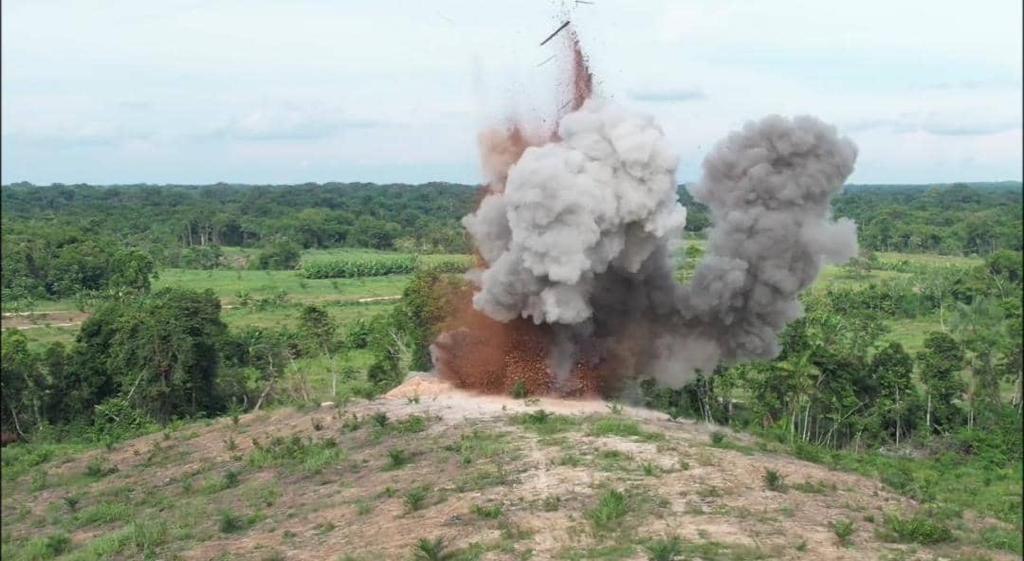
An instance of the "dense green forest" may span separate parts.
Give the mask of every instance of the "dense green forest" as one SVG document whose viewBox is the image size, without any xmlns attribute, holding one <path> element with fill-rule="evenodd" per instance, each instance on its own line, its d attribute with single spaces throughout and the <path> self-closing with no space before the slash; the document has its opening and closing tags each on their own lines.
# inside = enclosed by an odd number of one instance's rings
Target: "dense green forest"
<svg viewBox="0 0 1024 561">
<path fill-rule="evenodd" d="M 257 247 L 265 250 L 248 266 L 269 269 L 294 269 L 301 249 L 347 247 L 422 253 L 468 253 L 470 249 L 458 220 L 472 210 L 479 195 L 476 187 L 455 184 L 385 185 L 332 183 L 283 186 L 214 185 L 210 186 L 124 186 L 54 185 L 46 187 L 18 184 L 3 186 L 3 289 L 8 300 L 24 297 L 69 297 L 81 290 L 119 289 L 124 282 L 122 268 L 146 267 L 137 251 L 144 253 L 157 267 L 215 268 L 224 264 L 223 247 Z M 835 202 L 836 214 L 856 220 L 862 247 L 879 251 L 926 252 L 955 255 L 988 254 L 1001 249 L 1022 250 L 1021 185 L 1013 182 L 1002 184 L 935 186 L 851 186 Z M 680 186 L 680 198 L 689 210 L 688 231 L 699 233 L 708 225 L 707 211 Z"/>
</svg>

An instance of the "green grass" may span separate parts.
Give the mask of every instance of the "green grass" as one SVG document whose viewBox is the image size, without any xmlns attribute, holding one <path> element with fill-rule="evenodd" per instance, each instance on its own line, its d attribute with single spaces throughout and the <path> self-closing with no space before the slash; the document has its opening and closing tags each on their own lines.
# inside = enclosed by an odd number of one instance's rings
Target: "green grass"
<svg viewBox="0 0 1024 561">
<path fill-rule="evenodd" d="M 916 253 L 877 252 L 876 254 L 879 260 L 883 262 L 893 262 L 906 261 L 913 264 L 929 266 L 947 266 L 970 267 L 982 264 L 984 260 L 974 257 L 951 256 L 934 254 Z"/>
<path fill-rule="evenodd" d="M 586 518 L 592 523 L 596 530 L 602 531 L 611 529 L 611 527 L 621 519 L 626 516 L 629 511 L 629 500 L 624 492 L 614 489 L 608 489 L 599 496 L 597 504 L 591 509 L 586 512 Z"/>
<path fill-rule="evenodd" d="M 929 332 L 942 330 L 937 314 L 933 316 L 926 316 L 909 319 L 893 319 L 886 322 L 892 330 L 887 337 L 900 343 L 908 353 L 912 355 L 923 349 L 925 340 Z M 951 315 L 951 311 L 946 313 L 947 326 Z"/>
<path fill-rule="evenodd" d="M 820 290 L 831 287 L 854 287 L 868 284 L 870 282 L 875 282 L 903 278 L 909 278 L 911 274 L 894 271 L 880 270 L 873 270 L 862 275 L 851 276 L 844 267 L 834 266 L 826 266 L 822 270 L 811 290 Z"/>
<path fill-rule="evenodd" d="M 531 412 L 512 416 L 512 422 L 524 428 L 541 436 L 548 436 L 576 430 L 582 426 L 583 422 L 581 418 L 571 416 L 554 414 L 542 409 Z"/>
<path fill-rule="evenodd" d="M 880 480 L 896 492 L 930 505 L 951 507 L 958 510 L 971 509 L 983 515 L 990 516 L 1010 524 L 1019 530 L 1022 526 L 1022 502 L 1021 483 L 1024 478 L 1024 466 L 1018 461 L 1006 466 L 996 466 L 977 459 L 970 461 L 953 453 L 931 458 L 902 458 L 867 452 L 832 451 L 802 444 L 794 451 L 797 457 L 834 468 L 855 472 Z"/>
<path fill-rule="evenodd" d="M 409 278 L 408 274 L 382 277 L 346 279 L 305 279 L 295 271 L 214 270 L 163 269 L 153 283 L 154 290 L 164 287 L 186 287 L 199 290 L 211 289 L 225 305 L 237 305 L 239 292 L 247 292 L 251 298 L 269 298 L 283 291 L 290 300 L 305 302 L 352 301 L 364 298 L 400 295 Z"/>
<path fill-rule="evenodd" d="M 56 558 L 71 548 L 71 538 L 65 533 L 56 533 L 47 536 L 34 539 L 17 546 L 4 544 L 2 556 L 5 561 L 9 559 L 16 561 L 44 561 Z"/>
<path fill-rule="evenodd" d="M 947 526 L 928 517 L 921 515 L 902 517 L 896 514 L 890 514 L 886 516 L 885 525 L 886 530 L 880 533 L 880 537 L 887 541 L 898 543 L 914 543 L 926 545 L 954 541 L 953 533 Z"/>
<path fill-rule="evenodd" d="M 494 505 L 489 505 L 485 506 L 481 505 L 474 505 L 472 508 L 472 513 L 481 518 L 486 519 L 496 519 L 501 517 L 503 513 L 502 505 L 496 504 Z"/>
<path fill-rule="evenodd" d="M 79 329 L 78 326 L 55 327 L 53 326 L 43 326 L 21 331 L 26 337 L 30 351 L 40 352 L 53 343 L 60 342 L 66 346 L 70 345 L 74 341 Z"/>
<path fill-rule="evenodd" d="M 507 434 L 493 431 L 489 431 L 478 428 L 474 428 L 472 432 L 462 434 L 457 442 L 447 445 L 445 449 L 456 454 L 460 459 L 461 463 L 468 464 L 482 460 L 491 460 L 496 458 L 509 456 L 515 451 Z"/>
<path fill-rule="evenodd" d="M 595 421 L 591 426 L 588 432 L 591 436 L 602 437 L 611 436 L 628 437 L 648 441 L 656 441 L 665 439 L 663 434 L 644 430 L 640 426 L 635 420 L 617 416 L 606 416 Z"/>
<path fill-rule="evenodd" d="M 597 453 L 595 457 L 598 469 L 609 472 L 625 471 L 632 465 L 632 457 L 625 453 L 617 450 L 602 450 Z"/>
<path fill-rule="evenodd" d="M 256 307 L 236 308 L 230 308 L 222 310 L 222 319 L 231 327 L 244 327 L 248 326 L 263 327 L 285 327 L 294 328 L 298 326 L 298 318 L 302 306 L 310 301 L 293 300 L 287 304 L 260 309 Z M 315 302 L 324 308 L 333 320 L 343 327 L 359 320 L 368 320 L 380 313 L 388 312 L 394 305 L 395 301 L 379 301 L 366 303 L 346 304 L 327 301 Z"/>
<path fill-rule="evenodd" d="M 248 457 L 248 464 L 255 468 L 278 467 L 293 471 L 300 471 L 309 474 L 317 474 L 327 468 L 338 464 L 343 456 L 342 452 L 335 441 L 331 439 L 325 439 L 320 441 L 304 440 L 297 436 L 287 439 L 277 437 L 273 438 L 268 444 L 258 444 Z"/>
<path fill-rule="evenodd" d="M 70 521 L 71 528 L 76 529 L 93 525 L 102 525 L 125 521 L 130 519 L 133 512 L 130 505 L 124 503 L 114 502 L 103 502 L 84 509 L 73 516 Z"/>
<path fill-rule="evenodd" d="M 682 553 L 682 541 L 677 537 L 672 537 L 652 540 L 643 546 L 647 550 L 649 561 L 675 561 L 681 557 Z"/>
</svg>

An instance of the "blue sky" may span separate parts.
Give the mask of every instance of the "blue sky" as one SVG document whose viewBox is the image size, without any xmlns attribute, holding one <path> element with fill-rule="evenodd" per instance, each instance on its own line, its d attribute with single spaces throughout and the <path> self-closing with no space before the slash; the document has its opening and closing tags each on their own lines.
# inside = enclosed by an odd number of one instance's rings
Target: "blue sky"
<svg viewBox="0 0 1024 561">
<path fill-rule="evenodd" d="M 407 182 L 481 180 L 475 143 L 478 131 L 514 115 L 533 123 L 553 118 L 566 71 L 561 59 L 537 66 L 565 46 L 558 39 L 541 48 L 537 44 L 568 14 L 574 20 L 596 76 L 599 94 L 655 116 L 680 156 L 679 181 L 698 179 L 701 159 L 712 144 L 745 121 L 768 114 L 814 114 L 836 125 L 860 146 L 855 183 L 1022 179 L 1022 18 L 1020 0 L 984 0 L 972 3 L 915 0 L 839 2 L 781 0 L 770 2 L 717 0 L 659 1 L 594 0 L 594 5 L 534 0 L 477 2 L 449 0 L 388 2 L 165 0 L 158 2 L 6 0 L 2 3 L 2 108 L 0 181 L 11 182 L 167 183 L 352 181 Z"/>
</svg>

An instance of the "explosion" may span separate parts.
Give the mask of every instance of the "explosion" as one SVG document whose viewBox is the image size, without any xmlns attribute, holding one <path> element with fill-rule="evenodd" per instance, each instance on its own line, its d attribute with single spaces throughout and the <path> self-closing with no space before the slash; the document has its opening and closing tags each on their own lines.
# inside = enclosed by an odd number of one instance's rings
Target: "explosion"
<svg viewBox="0 0 1024 561">
<path fill-rule="evenodd" d="M 686 212 L 678 200 L 675 174 L 678 161 L 657 124 L 648 116 L 632 113 L 592 94 L 593 80 L 574 32 L 568 35 L 572 54 L 571 108 L 547 139 L 531 139 L 519 125 L 480 135 L 483 166 L 490 182 L 476 211 L 462 220 L 477 249 L 479 267 L 467 274 L 473 285 L 431 349 L 436 370 L 459 387 L 489 392 L 507 392 L 520 383 L 531 393 L 572 395 L 616 393 L 627 382 L 652 377 L 659 385 L 678 388 L 723 364 L 777 356 L 781 329 L 803 313 L 797 296 L 815 280 L 824 262 L 844 262 L 856 253 L 856 227 L 850 220 L 832 221 L 830 201 L 853 170 L 857 147 L 816 118 L 771 116 L 748 124 L 715 146 L 703 163 L 703 178 L 692 189 L 693 198 L 707 205 L 713 218 L 706 253 L 689 285 L 682 285 L 673 278 L 672 252 L 686 222 Z"/>
</svg>

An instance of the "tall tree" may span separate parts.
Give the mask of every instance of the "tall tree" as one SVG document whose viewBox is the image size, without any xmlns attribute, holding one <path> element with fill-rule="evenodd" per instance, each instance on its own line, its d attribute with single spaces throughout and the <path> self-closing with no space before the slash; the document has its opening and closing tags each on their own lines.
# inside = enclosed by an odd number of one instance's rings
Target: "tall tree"
<svg viewBox="0 0 1024 561">
<path fill-rule="evenodd" d="M 956 402 L 961 398 L 964 386 L 959 376 L 964 364 L 965 356 L 961 345 L 951 336 L 942 332 L 932 332 L 926 337 L 923 350 L 918 352 L 917 357 L 920 378 L 927 388 L 926 426 L 931 430 L 943 432 L 954 427 L 959 423 L 962 413 Z"/>
</svg>

